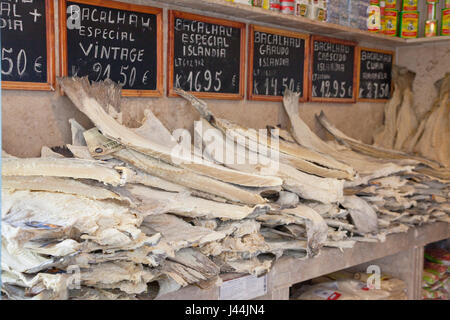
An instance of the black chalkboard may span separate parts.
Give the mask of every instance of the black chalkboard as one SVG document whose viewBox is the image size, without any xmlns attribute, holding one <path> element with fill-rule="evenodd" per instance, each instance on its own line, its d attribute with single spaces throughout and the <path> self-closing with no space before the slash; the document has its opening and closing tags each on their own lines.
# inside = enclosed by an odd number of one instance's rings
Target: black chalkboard
<svg viewBox="0 0 450 320">
<path fill-rule="evenodd" d="M 356 70 L 357 64 L 356 53 L 356 43 L 348 41 L 317 36 L 312 36 L 311 43 L 311 62 L 310 85 L 310 101 L 351 102 L 356 102 Z"/>
<path fill-rule="evenodd" d="M 1 59 L 2 87 L 6 89 L 34 89 L 51 90 L 54 83 L 54 33 L 52 18 L 53 20 L 53 1 L 47 0 L 33 1 L 1 1 L 0 16 L 1 44 Z"/>
<path fill-rule="evenodd" d="M 395 55 L 393 51 L 387 51 L 375 49 L 363 48 L 358 48 L 359 55 L 358 72 L 358 100 L 360 101 L 383 102 L 390 99 L 392 90 L 392 72 L 394 57 Z"/>
<path fill-rule="evenodd" d="M 63 69 L 68 76 L 88 76 L 89 80 L 96 81 L 110 79 L 122 85 L 124 95 L 149 96 L 161 94 L 162 77 L 161 72 L 162 56 L 161 52 L 162 46 L 161 9 L 110 1 L 86 0 L 77 0 L 73 1 L 66 1 L 61 11 L 65 13 L 64 26 L 65 38 L 63 42 L 64 56 L 63 60 L 65 64 Z"/>
<path fill-rule="evenodd" d="M 210 97 L 228 99 L 243 99 L 244 72 L 244 62 L 245 24 L 175 11 L 170 11 L 169 30 L 169 65 L 168 90 L 170 96 L 175 96 L 173 88 L 179 88 L 193 93 L 199 97 Z"/>
<path fill-rule="evenodd" d="M 307 97 L 307 71 L 309 52 L 309 36 L 293 32 L 274 29 L 256 26 L 250 26 L 249 59 L 249 69 L 248 93 L 249 99 L 254 100 L 281 101 L 285 88 L 289 88 L 292 91 L 300 93 L 300 100 L 305 101 Z"/>
</svg>

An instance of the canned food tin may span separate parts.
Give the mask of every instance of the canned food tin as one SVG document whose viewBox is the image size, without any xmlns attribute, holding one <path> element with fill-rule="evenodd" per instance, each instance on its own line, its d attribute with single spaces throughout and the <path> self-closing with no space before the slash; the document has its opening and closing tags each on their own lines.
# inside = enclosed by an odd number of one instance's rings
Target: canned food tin
<svg viewBox="0 0 450 320">
<path fill-rule="evenodd" d="M 398 24 L 398 11 L 394 9 L 389 9 L 391 10 L 385 10 L 384 23 L 383 30 L 384 34 L 388 35 L 389 36 L 396 36 L 398 32 L 397 28 Z"/>
<path fill-rule="evenodd" d="M 396 5 L 396 0 L 386 0 L 386 3 L 385 8 L 388 9 L 396 9 L 397 3 Z"/>
<path fill-rule="evenodd" d="M 437 20 L 429 20 L 425 22 L 425 37 L 433 37 L 437 35 Z"/>
<path fill-rule="evenodd" d="M 262 7 L 263 5 L 263 0 L 253 0 L 252 3 L 253 6 L 256 7 Z"/>
<path fill-rule="evenodd" d="M 291 14 L 293 15 L 295 11 L 295 0 L 290 0 L 292 1 L 287 0 L 283 0 L 281 1 L 280 2 L 281 12 L 287 14 Z"/>
<path fill-rule="evenodd" d="M 441 29 L 441 35 L 444 36 L 450 36 L 450 8 L 448 9 L 444 9 L 442 10 Z"/>
<path fill-rule="evenodd" d="M 436 3 L 428 3 L 427 6 L 427 16 L 428 20 L 436 20 Z"/>
<path fill-rule="evenodd" d="M 270 0 L 269 3 L 269 9 L 273 11 L 280 11 L 281 7 L 280 4 L 280 0 Z"/>
</svg>

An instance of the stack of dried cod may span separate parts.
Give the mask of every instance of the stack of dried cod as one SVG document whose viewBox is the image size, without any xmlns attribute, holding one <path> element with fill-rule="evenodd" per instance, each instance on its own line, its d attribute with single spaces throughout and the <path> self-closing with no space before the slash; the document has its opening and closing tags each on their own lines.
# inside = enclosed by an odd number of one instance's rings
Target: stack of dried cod
<svg viewBox="0 0 450 320">
<path fill-rule="evenodd" d="M 19 159 L 3 153 L 2 188 L 3 292 L 10 298 L 110 299 L 153 298 L 193 283 L 203 288 L 220 284 L 219 273 L 234 272 L 260 275 L 268 272 L 276 258 L 287 255 L 303 258 L 317 256 L 322 246 L 345 248 L 352 247 L 356 241 L 380 241 L 389 233 L 406 231 L 408 225 L 448 219 L 448 184 L 429 175 L 437 171 L 434 162 L 392 151 L 381 150 L 344 136 L 321 116 L 320 120 L 343 145 L 321 141 L 298 116 L 298 97 L 289 91 L 285 94 L 284 105 L 292 123 L 292 132 L 268 130 L 266 135 L 215 117 L 204 102 L 180 90 L 179 94 L 190 101 L 203 117 L 195 132 L 211 139 L 177 141 L 148 109 L 141 127 L 134 129 L 123 126 L 120 111 L 120 89 L 111 82 L 89 84 L 88 79 L 64 78 L 59 83 L 75 106 L 96 125 L 88 131 L 71 119 L 72 143 L 62 150 L 43 148 L 41 158 Z M 247 161 L 224 161 L 217 146 L 226 146 L 231 141 L 239 146 L 232 151 L 232 159 L 240 158 Z M 422 165 L 426 166 L 427 174 L 414 171 Z M 222 134 L 207 136 L 210 128 Z M 256 165 L 248 159 L 261 159 Z"/>
<path fill-rule="evenodd" d="M 445 167 L 450 167 L 450 128 L 450 74 L 446 74 L 444 78 L 436 82 L 435 86 L 438 92 L 438 96 L 432 103 L 428 111 L 420 119 L 413 105 L 412 84 L 414 80 L 415 74 L 404 68 L 394 68 L 394 87 L 393 98 L 385 105 L 385 124 L 379 128 L 374 136 L 374 145 L 380 147 L 399 150 L 409 153 L 414 153 L 438 162 Z"/>
</svg>

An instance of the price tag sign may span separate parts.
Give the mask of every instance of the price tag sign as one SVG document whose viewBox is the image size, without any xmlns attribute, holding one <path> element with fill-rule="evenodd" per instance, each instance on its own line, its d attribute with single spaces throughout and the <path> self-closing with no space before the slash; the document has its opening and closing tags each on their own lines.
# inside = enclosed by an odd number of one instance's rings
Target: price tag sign
<svg viewBox="0 0 450 320">
<path fill-rule="evenodd" d="M 309 47 L 309 36 L 302 34 L 288 31 L 256 26 L 250 26 L 248 85 L 247 84 L 249 100 L 281 101 L 285 90 L 290 89 L 291 91 L 299 93 L 300 101 L 306 101 L 307 97 L 307 90 Z"/>
<path fill-rule="evenodd" d="M 235 279 L 224 281 L 219 291 L 219 300 L 250 300 L 267 294 L 267 275 L 260 277 L 250 275 Z"/>
<path fill-rule="evenodd" d="M 356 101 L 356 78 L 357 60 L 356 43 L 354 42 L 318 36 L 311 36 L 311 54 L 310 91 L 310 101 L 317 102 L 340 102 L 347 103 Z"/>
<path fill-rule="evenodd" d="M 245 24 L 175 11 L 169 11 L 169 41 L 168 64 L 168 96 L 177 96 L 173 88 L 180 88 L 202 98 L 229 99 L 242 99 L 244 95 L 245 35 Z"/>
<path fill-rule="evenodd" d="M 55 62 L 54 49 L 53 0 L 42 0 L 38 1 L 1 1 L 0 15 L 1 43 L 1 67 L 2 89 L 47 90 L 53 90 L 55 82 Z"/>
<path fill-rule="evenodd" d="M 392 90 L 392 72 L 395 53 L 392 51 L 373 49 L 358 47 L 358 54 L 359 58 L 358 67 L 358 101 L 369 102 L 385 102 L 391 98 Z"/>
<path fill-rule="evenodd" d="M 122 95 L 127 96 L 162 96 L 162 9 L 104 0 L 60 0 L 60 6 L 61 30 L 61 67 L 63 75 L 74 76 L 88 76 L 90 81 L 98 81 L 109 79 L 123 86 Z"/>
</svg>

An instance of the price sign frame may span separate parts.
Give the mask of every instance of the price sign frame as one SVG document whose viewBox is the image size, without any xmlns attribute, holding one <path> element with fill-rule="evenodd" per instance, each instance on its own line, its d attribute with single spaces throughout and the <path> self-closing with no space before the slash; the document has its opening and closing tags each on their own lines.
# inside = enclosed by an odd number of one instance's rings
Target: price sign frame
<svg viewBox="0 0 450 320">
<path fill-rule="evenodd" d="M 357 76 L 357 101 L 359 102 L 363 102 L 384 103 L 388 101 L 389 101 L 392 96 L 394 87 L 393 86 L 392 76 L 391 74 L 390 94 L 390 98 L 388 99 L 377 99 L 361 98 L 359 97 L 361 78 L 361 51 L 368 51 L 381 53 L 391 55 L 392 57 L 392 66 L 394 65 L 395 57 L 395 51 L 386 50 L 363 47 L 359 47 L 358 45 L 357 50 L 358 52 L 357 57 L 358 61 Z"/>
<path fill-rule="evenodd" d="M 309 80 L 309 84 L 308 93 L 310 102 L 323 102 L 346 103 L 356 103 L 357 94 L 356 90 L 357 84 L 357 79 L 358 55 L 358 44 L 357 42 L 339 39 L 316 35 L 312 35 L 310 42 L 310 57 Z M 335 98 L 317 97 L 313 97 L 312 94 L 313 80 L 312 82 L 313 72 L 313 67 L 315 63 L 314 58 L 314 41 L 323 41 L 333 43 L 342 44 L 348 46 L 352 46 L 354 49 L 353 74 L 353 79 L 352 98 Z"/>
<path fill-rule="evenodd" d="M 54 91 L 55 89 L 56 78 L 55 69 L 55 37 L 54 14 L 54 7 L 53 0 L 45 0 L 46 22 L 46 43 L 47 65 L 47 82 L 32 82 L 10 81 L 1 81 L 1 88 L 9 90 L 20 90 L 43 91 Z"/>
<path fill-rule="evenodd" d="M 249 100 L 262 101 L 282 101 L 284 96 L 276 96 L 256 94 L 253 93 L 253 79 L 254 57 L 254 50 L 255 46 L 254 41 L 254 32 L 258 31 L 261 32 L 279 35 L 294 38 L 304 39 L 304 50 L 303 73 L 303 89 L 302 87 L 303 96 L 299 98 L 299 102 L 307 102 L 309 94 L 308 90 L 309 86 L 308 82 L 309 78 L 309 58 L 310 35 L 296 32 L 273 28 L 254 25 L 250 25 L 249 28 L 250 35 L 249 36 L 248 62 L 247 89 L 247 96 Z"/>
<path fill-rule="evenodd" d="M 174 79 L 174 55 L 175 45 L 174 41 L 175 37 L 175 30 L 174 26 L 175 22 L 175 18 L 190 20 L 236 28 L 241 30 L 240 35 L 240 52 L 239 93 L 201 92 L 190 91 L 189 93 L 199 98 L 207 98 L 223 100 L 240 100 L 244 99 L 245 83 L 245 66 L 246 24 L 244 23 L 227 20 L 205 16 L 174 10 L 169 10 L 169 17 L 168 26 L 169 30 L 168 35 L 168 52 L 167 75 L 167 93 L 169 97 L 179 97 L 175 92 L 173 83 Z"/>
<path fill-rule="evenodd" d="M 122 96 L 135 97 L 161 97 L 163 93 L 163 23 L 162 19 L 163 13 L 163 9 L 148 6 L 131 4 L 109 0 L 59 0 L 59 17 L 60 39 L 60 66 L 62 76 L 68 76 L 68 59 L 67 36 L 67 2 L 70 2 L 113 9 L 142 13 L 151 14 L 156 16 L 156 24 L 157 28 L 156 39 L 156 57 L 157 61 L 156 80 L 156 90 L 146 90 L 122 89 Z"/>
</svg>

